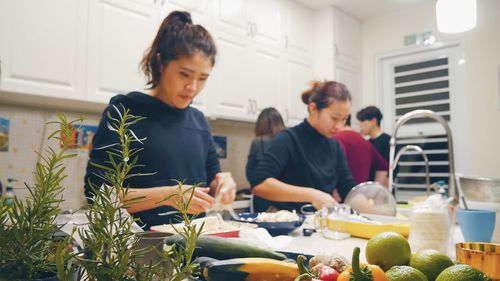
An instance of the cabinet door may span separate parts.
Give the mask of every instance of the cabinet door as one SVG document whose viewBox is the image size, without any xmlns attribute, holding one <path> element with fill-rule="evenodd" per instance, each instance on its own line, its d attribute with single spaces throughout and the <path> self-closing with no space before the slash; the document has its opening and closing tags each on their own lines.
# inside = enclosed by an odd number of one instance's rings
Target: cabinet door
<svg viewBox="0 0 500 281">
<path fill-rule="evenodd" d="M 87 71 L 88 83 L 87 98 L 91 101 L 107 103 L 111 97 L 117 94 L 137 90 L 144 91 L 146 81 L 139 67 L 140 62 L 145 51 L 150 45 L 155 36 L 158 17 L 157 9 L 134 1 L 126 0 L 91 0 L 90 5 L 90 20 L 88 60 L 88 67 Z"/>
<path fill-rule="evenodd" d="M 312 10 L 302 5 L 288 0 L 288 5 L 286 19 L 286 48 L 291 52 L 302 56 L 303 57 L 310 57 L 311 55 L 313 37 L 312 36 L 312 32 L 313 14 Z"/>
<path fill-rule="evenodd" d="M 251 82 L 252 69 L 249 65 L 248 57 L 250 52 L 248 42 L 227 34 L 219 33 L 215 36 L 218 49 L 218 55 L 216 64 L 209 79 L 206 91 L 209 96 L 211 110 L 215 117 L 219 117 L 228 118 L 236 120 L 251 120 L 250 103 L 250 91 L 249 84 Z"/>
<path fill-rule="evenodd" d="M 361 63 L 361 23 L 356 19 L 335 8 L 334 17 L 334 31 L 335 53 L 335 63 L 338 63 L 359 68 Z"/>
<path fill-rule="evenodd" d="M 359 72 L 353 69 L 345 68 L 339 65 L 336 65 L 335 70 L 335 80 L 345 84 L 351 94 L 352 99 L 352 103 L 351 110 L 352 117 L 351 119 L 353 123 L 357 123 L 355 116 L 356 112 L 360 111 L 362 104 L 362 94 L 360 90 L 362 85 L 360 85 L 361 81 Z"/>
<path fill-rule="evenodd" d="M 283 46 L 282 41 L 283 37 L 282 33 L 283 19 L 282 13 L 283 14 L 282 4 L 280 0 L 251 0 L 247 2 L 248 8 L 249 20 L 252 25 L 252 35 L 255 41 L 259 43 L 278 48 Z"/>
<path fill-rule="evenodd" d="M 31 0 L 17 0 L 15 1 L 0 1 L 0 90 L 17 93 L 27 93 L 42 96 L 70 99 L 83 99 L 85 76 L 87 8 L 85 1 L 73 0 L 55 0 L 49 1 Z"/>
<path fill-rule="evenodd" d="M 242 36 L 249 36 L 251 31 L 250 28 L 251 28 L 250 24 L 248 20 L 248 16 L 247 5 L 248 1 L 242 0 L 218 0 L 215 6 L 215 14 L 216 28 L 220 31 Z"/>
<path fill-rule="evenodd" d="M 288 108 L 287 109 L 285 118 L 288 126 L 292 126 L 301 122 L 308 116 L 307 105 L 304 104 L 301 99 L 301 94 L 310 87 L 310 83 L 313 77 L 313 73 L 312 64 L 306 61 L 301 61 L 288 58 L 286 61 L 286 75 L 287 77 L 286 82 L 287 88 L 286 88 L 288 100 L 287 103 Z"/>
<path fill-rule="evenodd" d="M 273 107 L 279 110 L 283 108 L 280 103 L 280 95 L 282 91 L 282 80 L 280 76 L 281 62 L 281 55 L 279 51 L 273 49 L 256 47 L 253 53 L 252 64 L 254 68 L 250 86 L 252 87 L 253 91 L 252 95 L 255 102 L 254 115 L 255 119 L 263 109 L 267 107 Z"/>
</svg>

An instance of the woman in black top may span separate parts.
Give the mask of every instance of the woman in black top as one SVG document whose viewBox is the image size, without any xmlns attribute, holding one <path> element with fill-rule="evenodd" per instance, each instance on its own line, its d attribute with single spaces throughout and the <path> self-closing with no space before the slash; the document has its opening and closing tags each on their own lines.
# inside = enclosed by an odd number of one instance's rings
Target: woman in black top
<svg viewBox="0 0 500 281">
<path fill-rule="evenodd" d="M 132 205 L 127 211 L 140 218 L 146 229 L 154 225 L 175 222 L 176 215 L 159 216 L 159 214 L 175 210 L 175 198 L 159 203 L 163 199 L 179 191 L 175 180 L 184 180 L 186 188 L 197 183 L 208 187 L 201 187 L 196 189 L 188 210 L 189 214 L 199 214 L 212 207 L 215 201 L 213 197 L 216 187 L 221 184 L 222 178 L 213 140 L 208 123 L 200 111 L 190 106 L 194 97 L 202 90 L 215 63 L 216 49 L 214 41 L 208 31 L 202 26 L 192 24 L 190 13 L 174 11 L 164 19 L 150 48 L 145 54 L 141 66 L 147 78 L 150 89 L 149 93 L 133 92 L 126 95 L 118 95 L 112 98 L 109 105 L 104 112 L 94 138 L 89 161 L 106 165 L 107 155 L 104 150 L 95 149 L 116 143 L 117 137 L 107 127 L 109 113 L 116 118 L 118 114 L 114 107 L 120 109 L 122 105 L 135 115 L 147 118 L 131 126 L 131 130 L 140 138 L 148 138 L 139 146 L 145 149 L 139 153 L 138 166 L 130 173 L 155 173 L 154 175 L 129 178 L 124 184 L 130 187 L 126 200 L 142 196 L 146 199 Z M 85 194 L 91 196 L 89 181 L 98 186 L 104 181 L 95 174 L 99 172 L 93 165 L 88 165 L 85 180 Z M 236 188 L 233 178 L 228 178 L 230 192 L 224 194 L 221 200 L 224 204 L 231 203 L 234 199 Z"/>
<path fill-rule="evenodd" d="M 275 137 L 258 166 L 251 181 L 253 194 L 272 201 L 274 205 L 280 209 L 299 210 L 303 204 L 310 203 L 318 210 L 325 204 L 332 204 L 343 200 L 355 183 L 347 164 L 345 156 L 338 142 L 332 138 L 335 133 L 342 128 L 349 113 L 351 102 L 351 95 L 343 84 L 332 81 L 314 83 L 312 88 L 302 94 L 302 100 L 308 107 L 309 115 L 301 124 L 281 132 Z"/>
<path fill-rule="evenodd" d="M 252 142 L 248 156 L 246 167 L 246 172 L 247 180 L 251 183 L 256 168 L 257 168 L 259 162 L 263 157 L 265 151 L 266 151 L 276 134 L 285 129 L 284 123 L 279 111 L 272 107 L 270 107 L 262 110 L 257 119 L 255 131 L 256 138 Z M 270 201 L 255 195 L 254 194 L 253 201 L 254 212 L 262 212 L 266 211 L 270 205 Z"/>
</svg>

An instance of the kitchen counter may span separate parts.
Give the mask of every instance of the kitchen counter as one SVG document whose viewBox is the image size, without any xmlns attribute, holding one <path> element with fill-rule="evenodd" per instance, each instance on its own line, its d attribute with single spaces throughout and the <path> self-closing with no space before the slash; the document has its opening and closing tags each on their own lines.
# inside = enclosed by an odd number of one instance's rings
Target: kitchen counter
<svg viewBox="0 0 500 281">
<path fill-rule="evenodd" d="M 360 238 L 352 237 L 342 240 L 334 240 L 323 238 L 321 233 L 314 233 L 310 236 L 304 236 L 302 230 L 304 227 L 309 228 L 313 228 L 312 219 L 308 217 L 302 226 L 290 234 L 293 238 L 292 242 L 285 247 L 278 250 L 313 255 L 323 252 L 325 253 L 334 252 L 342 255 L 350 260 L 352 256 L 352 251 L 357 245 L 361 250 L 360 260 L 366 262 L 365 254 L 365 250 L 368 240 Z M 464 241 L 462 234 L 458 225 L 455 224 L 453 238 L 453 245 Z M 448 254 L 451 258 L 455 258 L 455 251 L 454 247 L 449 247 Z"/>
</svg>

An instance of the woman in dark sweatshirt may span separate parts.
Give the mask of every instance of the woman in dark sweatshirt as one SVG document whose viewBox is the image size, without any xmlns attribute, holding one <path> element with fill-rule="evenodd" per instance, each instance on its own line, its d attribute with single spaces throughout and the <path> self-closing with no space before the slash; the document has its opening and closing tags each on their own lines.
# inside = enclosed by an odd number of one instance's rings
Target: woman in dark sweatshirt
<svg viewBox="0 0 500 281">
<path fill-rule="evenodd" d="M 309 115 L 301 124 L 281 132 L 274 138 L 259 164 L 251 180 L 253 194 L 271 201 L 272 205 L 279 209 L 294 210 L 299 210 L 302 205 L 309 203 L 319 210 L 324 204 L 332 204 L 343 200 L 355 183 L 348 167 L 344 153 L 339 144 L 332 136 L 343 127 L 351 106 L 351 96 L 344 84 L 333 81 L 315 82 L 312 88 L 302 94 L 302 100 L 308 107 Z"/>
<path fill-rule="evenodd" d="M 214 200 L 213 196 L 216 188 L 221 184 L 222 177 L 214 143 L 208 123 L 200 111 L 190 106 L 193 100 L 203 88 L 215 62 L 216 46 L 209 32 L 202 26 L 193 24 L 189 13 L 173 11 L 164 19 L 150 48 L 146 53 L 140 65 L 148 79 L 149 93 L 135 92 L 113 97 L 103 114 L 93 141 L 93 149 L 90 153 L 89 162 L 105 165 L 108 157 L 105 151 L 97 149 L 117 142 L 117 136 L 106 127 L 109 121 L 108 113 L 114 118 L 119 118 L 115 107 L 119 109 L 123 107 L 130 110 L 130 114 L 147 117 L 129 128 L 140 138 L 146 137 L 142 144 L 132 143 L 143 149 L 138 155 L 137 167 L 130 173 L 155 173 L 154 175 L 129 178 L 124 184 L 130 188 L 126 200 L 144 196 L 145 198 L 129 207 L 128 211 L 140 219 L 146 229 L 154 225 L 175 222 L 176 215 L 160 215 L 175 210 L 175 198 L 158 203 L 178 191 L 176 180 L 183 180 L 186 187 L 197 184 L 204 186 L 196 189 L 188 210 L 189 214 L 199 214 L 212 207 Z M 99 170 L 89 163 L 85 179 L 85 192 L 88 198 L 92 196 L 89 182 L 98 187 L 104 182 L 98 175 Z M 231 203 L 234 199 L 236 188 L 233 178 L 226 179 L 230 192 L 225 193 L 221 200 L 223 204 Z"/>
</svg>

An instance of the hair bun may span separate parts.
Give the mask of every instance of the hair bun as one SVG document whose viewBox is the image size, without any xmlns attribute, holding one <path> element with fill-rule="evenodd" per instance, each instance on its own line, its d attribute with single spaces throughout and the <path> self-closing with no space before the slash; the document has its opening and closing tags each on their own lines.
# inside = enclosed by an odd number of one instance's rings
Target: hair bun
<svg viewBox="0 0 500 281">
<path fill-rule="evenodd" d="M 189 24 L 193 24 L 193 22 L 190 13 L 186 11 L 173 11 L 168 15 L 167 20 L 170 23 L 176 23 Z"/>
<path fill-rule="evenodd" d="M 311 88 L 303 92 L 301 97 L 303 102 L 308 105 L 311 101 L 311 97 L 319 88 L 323 86 L 324 83 L 319 81 L 312 81 L 308 84 L 310 84 Z"/>
</svg>

